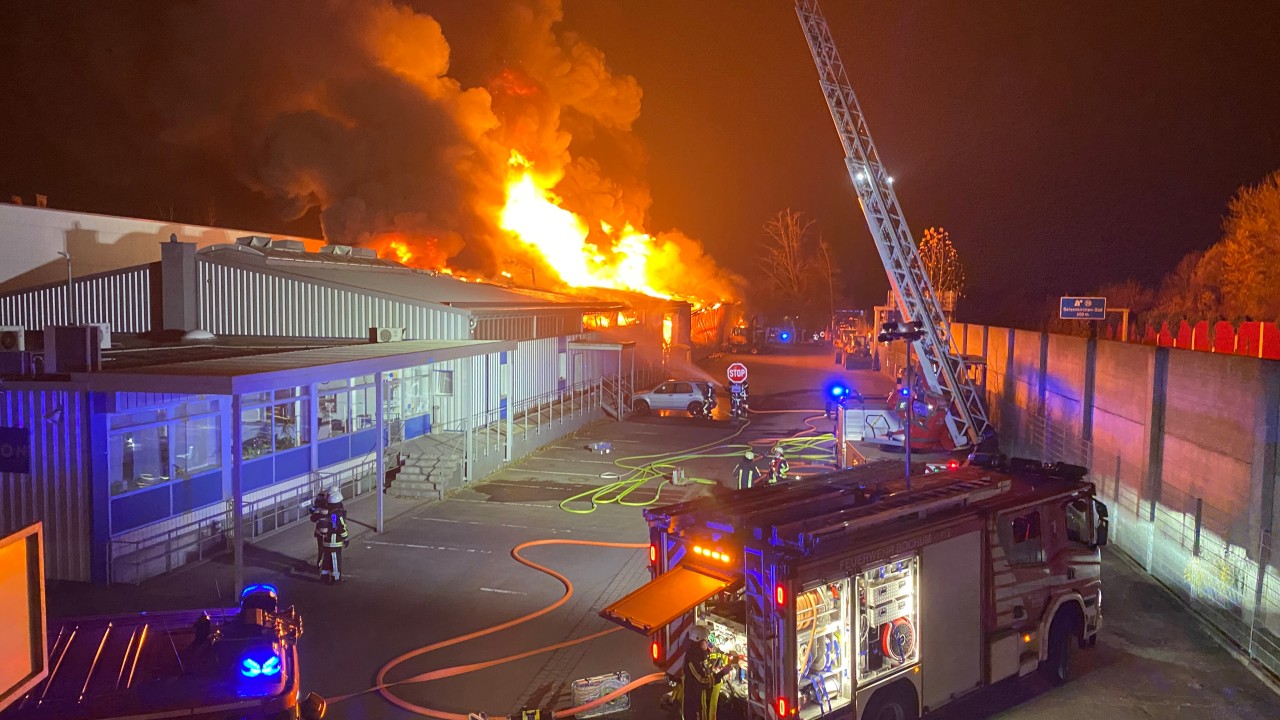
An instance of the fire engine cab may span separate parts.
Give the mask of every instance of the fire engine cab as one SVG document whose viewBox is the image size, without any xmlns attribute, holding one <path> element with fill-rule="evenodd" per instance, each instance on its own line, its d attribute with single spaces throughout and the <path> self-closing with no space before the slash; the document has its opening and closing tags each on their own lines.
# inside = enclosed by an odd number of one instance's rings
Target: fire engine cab
<svg viewBox="0 0 1280 720">
<path fill-rule="evenodd" d="M 1082 467 L 976 455 L 962 466 L 912 476 L 909 490 L 900 461 L 880 461 L 818 477 L 773 484 L 645 511 L 651 535 L 650 567 L 653 580 L 602 611 L 603 617 L 651 637 L 652 660 L 675 678 L 681 674 L 688 629 L 699 623 L 709 627 L 716 651 L 745 658 L 729 673 L 721 700 L 727 712 L 754 720 L 793 718 L 914 718 L 982 687 L 1041 668 L 1058 681 L 1065 680 L 1072 646 L 1091 647 L 1101 626 L 1100 547 L 1107 542 L 1107 513 Z"/>
</svg>

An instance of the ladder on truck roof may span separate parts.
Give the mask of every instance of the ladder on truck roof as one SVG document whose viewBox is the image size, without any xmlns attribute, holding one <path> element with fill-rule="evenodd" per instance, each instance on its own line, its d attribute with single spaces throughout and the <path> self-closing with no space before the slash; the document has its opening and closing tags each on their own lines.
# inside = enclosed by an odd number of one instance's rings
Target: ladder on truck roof
<svg viewBox="0 0 1280 720">
<path fill-rule="evenodd" d="M 827 24 L 816 0 L 796 0 L 796 10 L 819 73 L 820 85 L 845 151 L 846 165 L 895 296 L 907 320 L 921 322 L 926 335 L 914 345 L 929 389 L 948 400 L 947 428 L 956 446 L 977 445 L 991 428 L 984 403 L 968 373 L 962 355 L 952 352 L 950 329 L 892 186 L 892 181 L 879 156 Z"/>
<path fill-rule="evenodd" d="M 926 489 L 898 493 L 879 501 L 776 527 L 773 531 L 772 544 L 793 546 L 810 553 L 826 540 L 912 516 L 922 519 L 938 512 L 974 504 L 1008 492 L 1012 486 L 1012 480 L 1006 477 L 998 479 L 984 476 L 977 479 L 960 481 Z"/>
</svg>

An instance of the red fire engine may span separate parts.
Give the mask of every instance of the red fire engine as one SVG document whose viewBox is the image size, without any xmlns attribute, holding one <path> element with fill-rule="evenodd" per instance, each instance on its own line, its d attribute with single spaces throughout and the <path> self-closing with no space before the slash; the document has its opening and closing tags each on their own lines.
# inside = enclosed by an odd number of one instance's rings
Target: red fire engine
<svg viewBox="0 0 1280 720">
<path fill-rule="evenodd" d="M 651 637 L 654 662 L 675 677 L 681 671 L 687 631 L 697 622 L 710 627 L 714 647 L 746 659 L 728 678 L 724 701 L 752 720 L 830 716 L 849 718 L 914 718 L 986 685 L 1042 668 L 1058 680 L 1065 679 L 1072 646 L 1092 646 L 1101 623 L 1100 547 L 1107 542 L 1107 513 L 1082 467 L 975 455 L 968 465 L 913 477 L 907 490 L 899 462 L 881 461 L 819 477 L 738 491 L 728 498 L 705 498 L 644 512 L 650 525 L 652 581 L 601 612 L 604 617 Z"/>
</svg>

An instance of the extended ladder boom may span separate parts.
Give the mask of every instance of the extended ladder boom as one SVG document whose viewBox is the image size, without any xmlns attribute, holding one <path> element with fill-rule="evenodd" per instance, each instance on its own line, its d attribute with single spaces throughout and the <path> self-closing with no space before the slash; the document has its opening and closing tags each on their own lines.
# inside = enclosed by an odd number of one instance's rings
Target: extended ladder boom
<svg viewBox="0 0 1280 720">
<path fill-rule="evenodd" d="M 985 404 L 967 373 L 962 356 L 952 352 L 949 325 L 931 285 L 929 278 L 892 187 L 891 180 L 881 161 L 817 0 L 796 0 L 796 9 L 820 76 L 820 84 L 845 151 L 847 167 L 859 197 L 860 203 L 897 300 L 908 320 L 921 321 L 927 334 L 914 344 L 930 390 L 944 397 L 949 404 L 948 429 L 957 446 L 977 445 L 989 428 Z"/>
</svg>

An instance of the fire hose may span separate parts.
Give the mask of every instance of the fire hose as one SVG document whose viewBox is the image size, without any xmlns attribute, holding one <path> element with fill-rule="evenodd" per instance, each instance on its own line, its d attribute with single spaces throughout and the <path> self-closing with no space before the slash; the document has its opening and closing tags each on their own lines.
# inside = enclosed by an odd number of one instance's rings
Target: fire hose
<svg viewBox="0 0 1280 720">
<path fill-rule="evenodd" d="M 523 557 L 520 552 L 528 548 L 552 545 L 573 545 L 633 549 L 647 548 L 648 544 L 558 539 L 544 539 L 522 543 L 513 548 L 511 555 L 517 562 L 551 576 L 564 585 L 564 594 L 557 600 L 538 610 L 502 623 L 417 648 L 393 658 L 378 671 L 376 685 L 368 690 L 328 699 L 330 705 L 373 691 L 377 692 L 394 705 L 417 715 L 444 720 L 468 720 L 471 714 L 451 712 L 425 707 L 396 696 L 392 691 L 394 687 L 458 676 L 590 641 L 621 630 L 617 627 L 566 641 L 490 660 L 438 669 L 412 676 L 403 680 L 388 682 L 387 677 L 394 668 L 412 659 L 445 648 L 512 628 L 547 614 L 564 605 L 575 594 L 572 582 L 560 572 Z M 632 681 L 590 702 L 576 707 L 555 711 L 554 718 L 568 718 L 606 703 L 636 688 L 666 679 L 665 673 L 652 673 Z M 516 720 L 503 716 L 490 716 L 491 720 Z"/>
<path fill-rule="evenodd" d="M 626 507 L 647 507 L 657 503 L 664 488 L 671 484 L 671 473 L 679 465 L 693 460 L 737 457 L 754 448 L 751 443 L 730 444 L 726 442 L 740 436 L 752 423 L 748 421 L 727 437 L 672 453 L 663 453 L 622 457 L 613 462 L 621 471 L 606 471 L 599 476 L 611 482 L 569 497 L 559 503 L 560 509 L 577 514 L 589 514 L 602 505 L 617 504 Z M 832 451 L 821 446 L 834 441 L 832 433 L 820 433 L 813 423 L 826 416 L 818 410 L 772 410 L 755 413 L 812 413 L 804 421 L 807 427 L 787 436 L 762 438 L 753 442 L 760 444 L 780 444 L 797 469 L 824 467 L 823 463 L 831 459 Z M 643 500 L 629 500 L 628 497 L 655 480 L 659 481 L 651 496 Z M 717 485 L 715 480 L 703 478 L 688 478 L 691 483 Z M 574 507 L 584 502 L 588 503 L 588 507 Z"/>
</svg>

